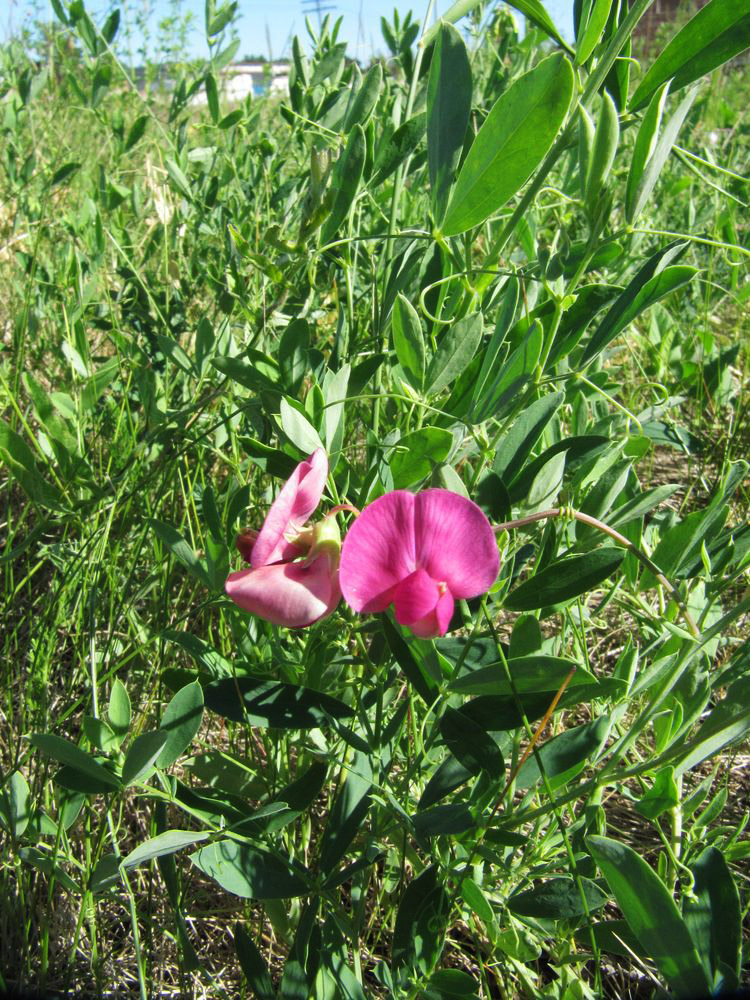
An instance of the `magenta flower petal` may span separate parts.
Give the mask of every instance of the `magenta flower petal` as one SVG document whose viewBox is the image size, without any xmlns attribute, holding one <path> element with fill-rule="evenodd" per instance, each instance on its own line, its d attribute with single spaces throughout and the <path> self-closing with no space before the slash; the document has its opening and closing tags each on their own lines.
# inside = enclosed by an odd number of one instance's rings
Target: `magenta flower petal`
<svg viewBox="0 0 750 1000">
<path fill-rule="evenodd" d="M 446 591 L 440 598 L 435 608 L 423 618 L 409 626 L 412 632 L 420 638 L 432 638 L 445 635 L 449 627 L 453 614 L 455 603 L 450 593 Z"/>
<path fill-rule="evenodd" d="M 414 546 L 414 495 L 405 491 L 394 491 L 379 498 L 365 508 L 353 523 L 344 540 L 341 554 L 340 577 L 342 592 L 347 602 L 357 612 L 382 612 L 394 599 L 394 587 L 417 569 Z"/>
<path fill-rule="evenodd" d="M 335 562 L 329 555 L 324 553 L 307 564 L 303 562 L 267 565 L 230 574 L 225 585 L 226 593 L 241 608 L 275 624 L 295 628 L 305 627 L 329 615 L 338 604 L 341 596 Z"/>
<path fill-rule="evenodd" d="M 441 596 L 437 583 L 422 569 L 418 569 L 399 583 L 395 590 L 393 600 L 396 620 L 402 625 L 410 626 L 434 611 Z"/>
<path fill-rule="evenodd" d="M 321 499 L 328 473 L 328 461 L 324 449 L 316 449 L 306 460 L 298 465 L 277 496 L 270 509 L 252 549 L 251 565 L 255 568 L 296 558 L 303 550 L 292 543 L 307 520 L 317 507 Z"/>
<path fill-rule="evenodd" d="M 493 585 L 499 570 L 499 556 L 495 536 L 487 518 L 478 506 L 461 495 L 442 489 L 428 489 L 415 497 L 415 547 L 419 567 L 424 568 L 434 580 L 446 583 L 453 597 L 466 599 L 486 592 Z"/>
<path fill-rule="evenodd" d="M 450 626 L 455 600 L 477 596 L 491 588 L 499 569 L 499 556 L 494 534 L 488 520 L 476 504 L 448 490 L 430 489 L 415 496 L 405 491 L 395 491 L 381 497 L 365 508 L 349 530 L 342 547 L 340 577 L 343 596 L 355 611 L 382 612 L 393 602 L 397 621 L 423 637 L 443 636 Z"/>
</svg>

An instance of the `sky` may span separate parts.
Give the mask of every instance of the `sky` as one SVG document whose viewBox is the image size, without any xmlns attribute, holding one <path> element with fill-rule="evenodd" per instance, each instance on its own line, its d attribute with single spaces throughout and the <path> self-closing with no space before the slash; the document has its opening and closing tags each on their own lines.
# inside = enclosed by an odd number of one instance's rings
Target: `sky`
<svg viewBox="0 0 750 1000">
<path fill-rule="evenodd" d="M 270 54 L 274 58 L 280 58 L 288 54 L 291 38 L 295 34 L 306 37 L 305 9 L 315 9 L 316 0 L 239 0 L 240 15 L 237 21 L 240 43 L 238 58 L 244 54 Z M 425 0 L 319 0 L 322 6 L 331 8 L 331 17 L 344 17 L 340 37 L 349 43 L 350 54 L 364 60 L 386 50 L 380 30 L 381 15 L 392 21 L 393 7 L 397 6 L 402 17 L 410 8 L 416 19 L 422 18 L 427 5 Z M 188 57 L 201 56 L 207 53 L 203 32 L 204 0 L 119 0 L 123 19 L 134 25 L 138 11 L 151 10 L 150 27 L 152 38 L 157 34 L 156 26 L 161 19 L 169 17 L 176 9 L 183 15 L 192 14 L 192 25 L 187 34 Z M 48 0 L 0 0 L 0 37 L 6 38 L 31 19 L 54 20 Z M 572 0 L 546 0 L 545 7 L 565 37 L 572 37 Z M 86 0 L 87 10 L 99 20 L 117 3 L 112 0 Z M 443 14 L 451 5 L 451 0 L 435 0 L 437 15 Z M 318 19 L 314 14 L 311 19 L 315 25 Z"/>
</svg>

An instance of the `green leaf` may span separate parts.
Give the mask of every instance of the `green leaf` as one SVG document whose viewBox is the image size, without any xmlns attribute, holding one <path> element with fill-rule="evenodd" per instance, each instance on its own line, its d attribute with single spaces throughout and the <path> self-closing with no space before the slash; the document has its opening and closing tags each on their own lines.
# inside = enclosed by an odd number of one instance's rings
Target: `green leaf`
<svg viewBox="0 0 750 1000">
<path fill-rule="evenodd" d="M 615 508 L 608 521 L 610 527 L 618 527 L 631 522 L 649 512 L 671 496 L 680 488 L 678 484 L 665 484 L 639 494 L 620 506 Z"/>
<path fill-rule="evenodd" d="M 499 928 L 495 914 L 489 901 L 480 886 L 471 878 L 464 878 L 461 883 L 461 895 L 467 905 L 483 924 L 491 942 L 494 943 L 499 933 Z"/>
<path fill-rule="evenodd" d="M 581 193 L 585 198 L 586 188 L 586 180 L 588 175 L 595 134 L 595 128 L 590 116 L 583 104 L 578 104 L 578 164 Z"/>
<path fill-rule="evenodd" d="M 551 457 L 536 474 L 530 488 L 524 508 L 524 514 L 529 515 L 553 506 L 556 502 L 562 486 L 566 460 L 566 452 L 559 452 Z"/>
<path fill-rule="evenodd" d="M 715 68 L 750 47 L 750 0 L 710 0 L 671 40 L 650 68 L 634 93 L 629 103 L 630 110 L 635 111 L 646 105 L 661 85 L 671 79 L 672 93 L 709 73 Z"/>
<path fill-rule="evenodd" d="M 344 440 L 345 416 L 345 406 L 351 369 L 350 365 L 346 363 L 335 373 L 329 369 L 326 371 L 322 388 L 325 401 L 323 420 L 325 443 L 331 469 L 335 468 L 338 456 L 341 451 Z"/>
<path fill-rule="evenodd" d="M 120 363 L 116 357 L 103 364 L 91 374 L 84 386 L 81 396 L 81 407 L 84 412 L 91 411 L 102 395 L 104 391 L 120 373 Z"/>
<path fill-rule="evenodd" d="M 563 451 L 567 454 L 567 466 L 572 469 L 574 463 L 585 462 L 592 462 L 612 446 L 611 440 L 601 435 L 588 434 L 566 438 L 556 442 L 526 464 L 508 485 L 510 499 L 515 504 L 523 502 L 537 473 L 553 455 Z"/>
<path fill-rule="evenodd" d="M 14 839 L 20 838 L 26 829 L 31 815 L 30 792 L 29 785 L 21 772 L 16 771 L 11 774 L 0 790 L 0 820 L 5 828 L 9 831 Z"/>
<path fill-rule="evenodd" d="M 97 762 L 88 754 L 70 741 L 52 734 L 44 733 L 34 733 L 31 738 L 31 745 L 52 759 L 71 768 L 99 784 L 113 790 L 118 790 L 121 786 L 119 779 Z"/>
<path fill-rule="evenodd" d="M 428 705 L 432 705 L 438 694 L 438 688 L 433 678 L 422 668 L 409 645 L 387 617 L 382 617 L 382 629 L 390 650 L 399 666 L 415 691 Z"/>
<path fill-rule="evenodd" d="M 68 162 L 57 169 L 49 181 L 49 188 L 54 187 L 70 178 L 81 168 L 81 162 Z"/>
<path fill-rule="evenodd" d="M 430 364 L 426 378 L 426 394 L 430 396 L 438 394 L 460 375 L 473 359 L 481 341 L 483 326 L 482 313 L 473 313 L 459 320 L 443 333 L 437 350 Z"/>
<path fill-rule="evenodd" d="M 451 906 L 451 897 L 439 880 L 437 866 L 432 865 L 410 882 L 403 894 L 398 907 L 392 941 L 391 962 L 394 972 L 411 968 L 425 975 L 430 974 L 437 963 L 444 945 L 444 932 Z"/>
<path fill-rule="evenodd" d="M 476 422 L 481 422 L 492 416 L 498 416 L 500 412 L 520 391 L 533 376 L 540 358 L 544 337 L 542 325 L 535 319 L 525 337 L 502 366 L 493 380 L 485 389 L 481 398 L 472 410 L 472 419 Z"/>
<path fill-rule="evenodd" d="M 215 14 L 207 24 L 206 32 L 209 37 L 213 37 L 221 33 L 233 19 L 237 11 L 237 2 L 228 2 L 221 6 Z"/>
<path fill-rule="evenodd" d="M 427 134 L 428 168 L 432 198 L 433 217 L 437 225 L 442 221 L 454 175 L 462 149 L 471 111 L 472 87 L 471 69 L 465 44 L 459 32 L 450 24 L 442 22 L 431 59 L 427 93 Z"/>
<path fill-rule="evenodd" d="M 492 780 L 499 781 L 503 774 L 504 766 L 502 754 L 497 744 L 483 727 L 459 710 L 448 707 L 440 721 L 440 732 L 448 748 L 462 766 L 475 775 L 485 771 Z"/>
<path fill-rule="evenodd" d="M 481 369 L 473 393 L 473 407 L 476 408 L 484 393 L 485 388 L 491 375 L 495 370 L 500 352 L 514 319 L 520 295 L 521 286 L 519 281 L 511 275 L 504 287 L 504 296 L 500 307 L 491 339 L 483 353 L 483 359 Z"/>
<path fill-rule="evenodd" d="M 160 724 L 160 731 L 167 734 L 167 740 L 156 762 L 158 767 L 165 768 L 172 764 L 189 745 L 199 730 L 203 715 L 204 700 L 201 685 L 196 681 L 185 686 L 173 696 L 166 709 Z"/>
<path fill-rule="evenodd" d="M 331 183 L 334 199 L 330 214 L 326 220 L 321 231 L 321 242 L 325 244 L 331 241 L 339 228 L 347 217 L 357 194 L 363 173 L 366 155 L 366 139 L 361 125 L 355 125 L 350 133 L 343 153 L 338 159 L 334 168 Z"/>
<path fill-rule="evenodd" d="M 46 875 L 48 883 L 51 876 L 64 888 L 73 895 L 80 897 L 82 893 L 81 887 L 72 880 L 65 870 L 54 862 L 53 856 L 35 847 L 26 847 L 20 849 L 18 853 L 22 861 L 33 866 Z"/>
<path fill-rule="evenodd" d="M 127 736 L 131 721 L 131 703 L 126 688 L 119 679 L 115 679 L 111 690 L 107 713 L 110 726 L 120 743 Z"/>
<path fill-rule="evenodd" d="M 582 65 L 586 62 L 600 39 L 608 20 L 613 0 L 593 0 L 588 20 L 583 33 L 579 30 L 576 48 L 576 62 Z"/>
<path fill-rule="evenodd" d="M 101 34 L 108 45 L 113 42 L 119 28 L 120 20 L 120 8 L 115 8 L 108 16 L 101 28 Z"/>
<path fill-rule="evenodd" d="M 418 805 L 418 810 L 426 810 L 465 783 L 472 777 L 472 773 L 457 760 L 451 756 L 444 761 L 433 774 L 419 800 Z"/>
<path fill-rule="evenodd" d="M 375 163 L 375 173 L 371 183 L 373 187 L 378 186 L 394 172 L 408 156 L 412 155 L 419 147 L 424 137 L 426 129 L 426 113 L 422 112 L 403 123 L 379 149 Z"/>
<path fill-rule="evenodd" d="M 659 131 L 669 89 L 669 81 L 654 93 L 643 117 L 634 144 L 626 186 L 625 203 L 626 218 L 630 223 L 636 217 L 635 204 L 636 189 L 641 181 L 646 165 L 652 156 L 658 139 Z"/>
<path fill-rule="evenodd" d="M 547 693 L 534 693 L 527 695 L 521 695 L 521 707 L 513 694 L 500 695 L 481 695 L 464 703 L 462 710 L 489 731 L 498 732 L 517 730 L 524 725 L 523 715 L 530 722 L 540 719 L 546 712 L 551 701 L 551 695 Z M 588 694 L 592 689 L 583 685 L 580 689 Z"/>
<path fill-rule="evenodd" d="M 131 150 L 143 136 L 147 127 L 149 116 L 144 114 L 136 118 L 130 128 L 127 135 L 124 146 L 125 151 Z"/>
<path fill-rule="evenodd" d="M 504 608 L 515 611 L 529 611 L 566 602 L 586 592 L 594 589 L 617 569 L 625 556 L 625 550 L 607 546 L 579 555 L 567 556 L 553 562 L 520 585 L 504 599 Z"/>
<path fill-rule="evenodd" d="M 574 879 L 563 877 L 554 877 L 537 884 L 534 888 L 513 894 L 507 901 L 507 907 L 511 912 L 521 916 L 558 920 L 563 919 L 576 919 L 604 906 L 610 898 L 590 879 L 580 878 L 586 903 L 585 908 L 579 887 Z"/>
<path fill-rule="evenodd" d="M 633 954 L 638 955 L 641 947 L 624 919 L 599 921 L 593 925 L 594 936 L 598 947 L 604 952 L 622 957 L 631 960 Z"/>
<path fill-rule="evenodd" d="M 45 507 L 57 508 L 61 497 L 58 488 L 44 479 L 39 470 L 35 457 L 26 443 L 4 420 L 0 418 L 0 457 L 26 494 L 34 501 Z"/>
<path fill-rule="evenodd" d="M 474 1000 L 479 989 L 479 984 L 472 976 L 461 970 L 453 968 L 437 970 L 430 978 L 425 994 L 426 1000 L 434 1000 L 437 996 L 441 1000 L 458 1000 L 462 997 L 467 997 Z"/>
<path fill-rule="evenodd" d="M 476 830 L 477 820 L 465 803 L 451 803 L 433 807 L 416 813 L 411 817 L 417 837 L 424 839 L 437 836 L 457 836 L 471 830 Z"/>
<path fill-rule="evenodd" d="M 607 881 L 628 924 L 643 950 L 643 955 L 650 958 L 675 992 L 689 996 L 699 993 L 710 993 L 710 985 L 690 934 L 670 892 L 656 874 L 637 852 L 630 847 L 602 836 L 589 836 L 587 842 L 590 852 Z"/>
<path fill-rule="evenodd" d="M 411 385 L 418 391 L 422 389 L 425 372 L 425 346 L 419 317 L 415 309 L 402 293 L 399 293 L 392 312 L 392 326 L 394 346 L 399 363 Z"/>
<path fill-rule="evenodd" d="M 225 115 L 218 123 L 218 128 L 222 130 L 230 129 L 243 119 L 244 115 L 244 110 L 241 108 L 237 108 Z"/>
<path fill-rule="evenodd" d="M 697 94 L 697 88 L 693 88 L 685 97 L 668 123 L 662 135 L 657 139 L 662 112 L 669 84 L 665 84 L 663 88 L 654 95 L 645 116 L 637 137 L 626 188 L 626 220 L 632 224 L 641 212 L 652 192 L 677 138 L 677 136 Z"/>
<path fill-rule="evenodd" d="M 566 115 L 572 95 L 574 79 L 571 64 L 560 54 L 553 54 L 515 81 L 498 99 L 480 129 L 470 148 L 457 179 L 442 228 L 445 235 L 456 235 L 480 224 L 503 207 L 524 184 L 549 150 Z"/>
<path fill-rule="evenodd" d="M 574 775 L 580 772 L 588 761 L 598 756 L 609 734 L 611 724 L 608 716 L 602 716 L 585 724 L 568 729 L 549 740 L 530 757 L 521 768 L 516 779 L 518 789 L 528 789 L 540 779 L 542 771 L 539 764 L 540 759 L 545 774 L 550 779 L 567 775 L 569 771 Z"/>
<path fill-rule="evenodd" d="M 284 433 L 294 445 L 307 455 L 319 448 L 323 448 L 323 444 L 317 431 L 303 413 L 288 401 L 286 397 L 282 397 L 280 404 L 280 420 L 282 429 Z"/>
<path fill-rule="evenodd" d="M 316 65 L 309 86 L 314 87 L 327 81 L 337 82 L 344 67 L 347 47 L 345 43 L 339 43 L 332 46 L 319 60 Z"/>
<path fill-rule="evenodd" d="M 676 774 L 681 775 L 711 757 L 730 744 L 745 737 L 750 728 L 750 678 L 744 677 L 732 684 L 723 699 L 716 704 L 701 725 L 695 737 L 687 743 L 675 767 Z"/>
<path fill-rule="evenodd" d="M 653 820 L 657 818 L 666 811 L 673 808 L 679 804 L 680 796 L 674 777 L 674 769 L 669 766 L 657 772 L 652 785 L 641 797 L 635 805 L 635 809 L 643 816 L 648 819 Z"/>
<path fill-rule="evenodd" d="M 122 781 L 127 786 L 145 778 L 156 765 L 157 760 L 168 739 L 168 734 L 161 731 L 143 733 L 135 739 L 129 748 L 122 767 Z"/>
<path fill-rule="evenodd" d="M 309 371 L 310 330 L 307 321 L 300 317 L 291 321 L 284 331 L 280 339 L 277 353 L 280 371 L 286 387 L 293 396 L 297 394 L 305 376 Z"/>
<path fill-rule="evenodd" d="M 513 625 L 509 648 L 509 657 L 513 659 L 541 653 L 543 638 L 538 618 L 530 613 L 519 615 Z"/>
<path fill-rule="evenodd" d="M 307 881 L 294 869 L 289 861 L 245 843 L 224 839 L 200 850 L 190 856 L 191 863 L 206 875 L 216 881 L 227 891 L 241 897 L 260 900 L 275 899 L 288 899 L 306 895 L 311 889 Z"/>
<path fill-rule="evenodd" d="M 605 284 L 591 284 L 580 287 L 577 291 L 574 303 L 563 314 L 552 347 L 545 364 L 545 370 L 549 371 L 576 347 L 589 325 L 604 306 L 610 303 L 616 295 L 622 292 L 622 287 Z"/>
<path fill-rule="evenodd" d="M 236 922 L 234 930 L 234 939 L 235 947 L 242 971 L 254 996 L 258 1000 L 276 1000 L 276 995 L 265 960 L 255 943 L 243 924 Z"/>
<path fill-rule="evenodd" d="M 106 753 L 115 750 L 119 747 L 121 740 L 104 720 L 85 715 L 82 720 L 82 728 L 87 738 L 97 749 Z"/>
<path fill-rule="evenodd" d="M 189 200 L 192 200 L 192 192 L 189 181 L 183 171 L 175 161 L 168 157 L 165 157 L 165 166 L 168 174 L 174 185 L 183 196 Z"/>
<path fill-rule="evenodd" d="M 194 375 L 195 371 L 193 363 L 181 346 L 172 338 L 157 333 L 156 341 L 163 354 L 167 357 L 179 368 L 188 375 Z"/>
<path fill-rule="evenodd" d="M 190 545 L 174 526 L 165 522 L 152 518 L 148 522 L 159 539 L 177 561 L 181 563 L 189 572 L 210 590 L 211 586 L 205 566 Z"/>
<path fill-rule="evenodd" d="M 91 874 L 88 885 L 90 889 L 93 893 L 101 893 L 106 891 L 121 882 L 120 858 L 113 854 L 106 854 L 101 857 L 96 866 Z"/>
<path fill-rule="evenodd" d="M 207 102 L 212 121 L 215 125 L 220 119 L 220 107 L 218 91 L 215 75 L 209 71 L 206 75 L 204 81 Z"/>
<path fill-rule="evenodd" d="M 545 428 L 557 411 L 564 400 L 564 393 L 558 392 L 548 394 L 528 405 L 515 420 L 510 429 L 497 444 L 492 470 L 506 482 L 510 484 L 526 462 Z"/>
<path fill-rule="evenodd" d="M 686 242 L 675 241 L 653 254 L 637 273 L 609 310 L 591 337 L 583 352 L 581 363 L 586 364 L 604 349 L 637 315 L 674 289 L 689 280 L 695 272 L 692 268 L 679 268 L 675 271 L 670 265 L 681 256 L 687 247 Z M 670 272 L 665 281 L 660 281 L 665 271 Z"/>
<path fill-rule="evenodd" d="M 240 42 L 240 37 L 238 36 L 231 41 L 227 46 L 213 57 L 211 61 L 214 72 L 218 73 L 232 62 L 239 48 Z"/>
<path fill-rule="evenodd" d="M 724 856 L 716 847 L 707 847 L 690 867 L 694 877 L 693 898 L 686 896 L 683 905 L 683 918 L 706 968 L 715 993 L 731 992 L 738 988 L 742 961 L 742 911 L 738 890 Z"/>
<path fill-rule="evenodd" d="M 207 643 L 190 633 L 171 630 L 165 630 L 162 634 L 163 638 L 178 645 L 187 652 L 201 669 L 212 677 L 232 676 L 233 672 L 231 663 L 216 650 Z"/>
<path fill-rule="evenodd" d="M 435 467 L 445 461 L 453 446 L 453 436 L 451 432 L 442 428 L 428 426 L 405 435 L 394 447 L 389 459 L 389 463 L 393 477 L 394 488 L 401 489 L 414 485 L 429 476 Z"/>
<path fill-rule="evenodd" d="M 369 120 L 377 103 L 382 86 L 383 76 L 381 63 L 378 61 L 373 64 L 365 75 L 355 98 L 351 104 L 346 114 L 341 130 L 344 134 L 348 134 L 355 125 L 365 126 Z"/>
<path fill-rule="evenodd" d="M 720 531 L 728 516 L 729 508 L 727 504 L 722 504 L 720 496 L 704 510 L 693 511 L 665 532 L 652 554 L 652 560 L 668 578 L 672 575 L 681 577 L 690 569 L 694 561 L 699 557 L 702 544 L 707 543 Z M 641 582 L 642 590 L 655 585 L 656 582 L 650 571 L 643 575 Z"/>
<path fill-rule="evenodd" d="M 330 695 L 305 687 L 250 677 L 233 677 L 214 681 L 204 686 L 205 704 L 207 708 L 232 721 L 245 722 L 255 726 L 288 729 L 324 728 L 330 724 L 329 717 L 338 720 L 349 718 L 354 714 L 352 708 Z"/>
<path fill-rule="evenodd" d="M 177 830 L 169 830 L 147 840 L 136 847 L 126 856 L 121 861 L 122 866 L 126 868 L 136 867 L 156 858 L 169 855 L 207 839 L 211 834 L 207 832 L 200 832 Z"/>
<path fill-rule="evenodd" d="M 545 654 L 530 654 L 506 659 L 516 690 L 521 694 L 531 694 L 557 691 L 570 672 L 576 670 L 569 683 L 572 687 L 596 683 L 595 677 L 574 661 Z M 513 689 L 499 661 L 461 674 L 450 683 L 450 689 L 465 695 L 510 695 Z"/>
</svg>

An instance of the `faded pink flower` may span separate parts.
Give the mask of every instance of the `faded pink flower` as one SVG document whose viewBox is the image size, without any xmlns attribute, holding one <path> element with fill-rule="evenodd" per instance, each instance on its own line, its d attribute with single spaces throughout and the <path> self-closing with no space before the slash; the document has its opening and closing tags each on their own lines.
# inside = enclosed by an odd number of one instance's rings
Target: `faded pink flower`
<svg viewBox="0 0 750 1000">
<path fill-rule="evenodd" d="M 225 585 L 226 594 L 241 608 L 275 624 L 296 628 L 308 626 L 332 613 L 339 602 L 341 594 L 338 581 L 338 567 L 340 551 L 340 534 L 334 517 L 329 517 L 310 528 L 304 528 L 309 517 L 317 507 L 322 495 L 328 472 L 327 455 L 318 448 L 307 460 L 299 464 L 274 501 L 256 538 L 251 530 L 239 536 L 237 542 L 239 550 L 250 562 L 251 568 L 230 574 Z"/>
<path fill-rule="evenodd" d="M 303 462 L 298 465 L 274 501 L 252 548 L 250 562 L 253 568 L 293 559 L 309 548 L 299 537 L 303 527 L 320 502 L 328 474 L 328 462 L 326 454 L 322 448 L 318 448 Z"/>
<path fill-rule="evenodd" d="M 495 537 L 487 518 L 476 504 L 458 494 L 442 489 L 430 489 L 417 494 L 399 490 L 384 495 L 365 508 L 349 530 L 342 547 L 340 569 L 341 590 L 347 603 L 357 612 L 381 612 L 393 603 L 396 620 L 418 636 L 428 638 L 446 634 L 452 617 L 455 600 L 474 597 L 486 592 L 496 579 L 499 568 L 499 556 Z"/>
</svg>

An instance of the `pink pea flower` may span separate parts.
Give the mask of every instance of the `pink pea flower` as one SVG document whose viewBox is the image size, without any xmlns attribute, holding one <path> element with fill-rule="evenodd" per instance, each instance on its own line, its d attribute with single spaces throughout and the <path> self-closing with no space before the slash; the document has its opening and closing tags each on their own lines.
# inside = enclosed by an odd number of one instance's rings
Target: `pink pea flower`
<svg viewBox="0 0 750 1000">
<path fill-rule="evenodd" d="M 475 597 L 487 591 L 496 579 L 499 568 L 499 556 L 495 536 L 486 517 L 477 505 L 460 495 L 444 489 L 429 489 L 415 495 L 402 489 L 384 495 L 365 508 L 349 530 L 342 547 L 340 567 L 340 585 L 345 600 L 357 612 L 381 612 L 393 603 L 396 620 L 420 637 L 429 638 L 445 634 L 452 618 L 455 600 Z"/>
<path fill-rule="evenodd" d="M 341 596 L 338 579 L 338 569 L 341 543 L 339 531 L 334 517 L 329 517 L 307 529 L 305 524 L 320 502 L 328 472 L 327 455 L 318 448 L 307 460 L 299 464 L 274 501 L 259 533 L 248 531 L 238 536 L 237 545 L 244 558 L 250 562 L 251 568 L 230 574 L 225 585 L 226 594 L 241 608 L 275 624 L 293 628 L 306 627 L 331 614 L 338 604 Z"/>
</svg>

